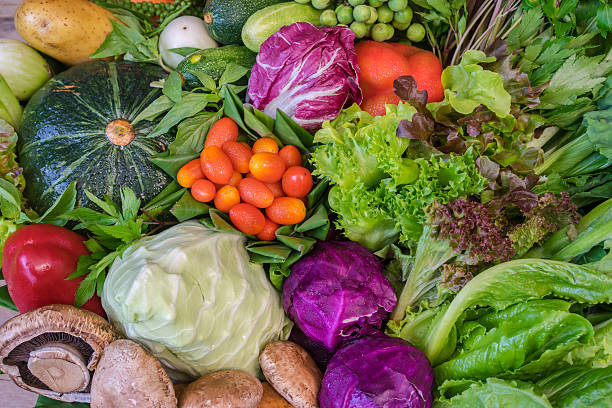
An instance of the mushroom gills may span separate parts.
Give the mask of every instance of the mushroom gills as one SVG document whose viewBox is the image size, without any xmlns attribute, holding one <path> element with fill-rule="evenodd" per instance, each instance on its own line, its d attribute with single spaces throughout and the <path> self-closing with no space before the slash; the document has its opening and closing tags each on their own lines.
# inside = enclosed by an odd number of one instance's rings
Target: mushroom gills
<svg viewBox="0 0 612 408">
<path fill-rule="evenodd" d="M 33 338 L 21 344 L 11 351 L 5 360 L 4 364 L 17 366 L 24 383 L 35 388 L 46 389 L 61 393 L 80 392 L 89 392 L 91 372 L 87 368 L 87 364 L 93 353 L 91 346 L 81 339 L 64 332 L 48 332 Z"/>
</svg>

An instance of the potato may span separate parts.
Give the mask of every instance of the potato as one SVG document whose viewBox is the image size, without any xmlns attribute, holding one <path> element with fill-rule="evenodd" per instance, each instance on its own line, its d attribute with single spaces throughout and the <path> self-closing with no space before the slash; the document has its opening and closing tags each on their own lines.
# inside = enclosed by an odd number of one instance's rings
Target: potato
<svg viewBox="0 0 612 408">
<path fill-rule="evenodd" d="M 15 27 L 24 40 L 36 49 L 68 65 L 74 65 L 87 61 L 90 55 L 94 53 L 112 30 L 112 26 L 109 19 L 114 18 L 109 11 L 87 0 L 24 0 L 17 10 L 15 16 Z"/>
</svg>

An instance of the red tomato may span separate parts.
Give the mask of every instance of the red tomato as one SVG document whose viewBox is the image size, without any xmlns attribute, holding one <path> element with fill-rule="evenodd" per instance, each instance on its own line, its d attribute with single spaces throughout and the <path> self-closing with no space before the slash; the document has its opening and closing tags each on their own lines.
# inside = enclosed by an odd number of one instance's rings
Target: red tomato
<svg viewBox="0 0 612 408">
<path fill-rule="evenodd" d="M 287 196 L 299 198 L 304 197 L 312 190 L 313 184 L 311 173 L 303 167 L 299 166 L 293 166 L 286 170 L 282 177 L 282 186 L 283 190 Z"/>
</svg>

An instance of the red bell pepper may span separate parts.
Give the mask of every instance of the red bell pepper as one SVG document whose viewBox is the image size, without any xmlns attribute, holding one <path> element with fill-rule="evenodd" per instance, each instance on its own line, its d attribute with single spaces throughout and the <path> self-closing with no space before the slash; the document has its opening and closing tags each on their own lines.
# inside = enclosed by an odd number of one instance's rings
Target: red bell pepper
<svg viewBox="0 0 612 408">
<path fill-rule="evenodd" d="M 427 91 L 428 97 L 428 102 L 438 102 L 444 98 L 444 90 L 441 82 L 442 64 L 435 54 L 403 43 L 386 43 L 367 40 L 359 42 L 356 46 L 357 63 L 360 69 L 360 86 L 363 92 L 363 101 L 359 107 L 373 115 L 385 115 L 385 104 L 399 104 L 400 98 L 393 92 L 393 81 L 399 77 L 408 75 L 413 76 L 417 84 L 417 89 Z"/>
<path fill-rule="evenodd" d="M 84 244 L 84 237 L 66 228 L 48 224 L 35 224 L 22 227 L 8 237 L 3 250 L 2 270 L 10 295 L 20 313 L 26 312 L 49 304 L 74 304 L 76 291 L 83 277 L 68 280 L 64 279 L 76 270 L 79 256 L 90 253 Z M 82 307 L 99 315 L 106 317 L 99 297 L 95 297 L 86 302 Z"/>
</svg>

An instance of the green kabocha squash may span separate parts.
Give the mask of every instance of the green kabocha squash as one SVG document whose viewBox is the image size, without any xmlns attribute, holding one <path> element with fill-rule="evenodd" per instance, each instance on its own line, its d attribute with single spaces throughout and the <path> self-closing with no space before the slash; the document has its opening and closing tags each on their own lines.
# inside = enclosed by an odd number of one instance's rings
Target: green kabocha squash
<svg viewBox="0 0 612 408">
<path fill-rule="evenodd" d="M 145 121 L 133 122 L 138 114 L 162 93 L 159 89 L 150 87 L 150 82 L 164 78 L 165 72 L 155 65 L 123 61 L 112 62 L 92 61 L 71 68 L 53 78 L 31 98 L 24 111 L 18 142 L 19 163 L 23 166 L 26 185 L 25 195 L 37 211 L 42 212 L 49 208 L 72 181 L 76 180 L 78 193 L 77 198 L 79 206 L 92 206 L 83 190 L 87 190 L 99 197 L 107 195 L 118 201 L 121 186 L 129 186 L 145 203 L 160 192 L 172 179 L 148 159 L 152 156 L 164 150 L 173 138 L 169 135 L 153 138 L 147 136 L 157 123 Z"/>
</svg>

